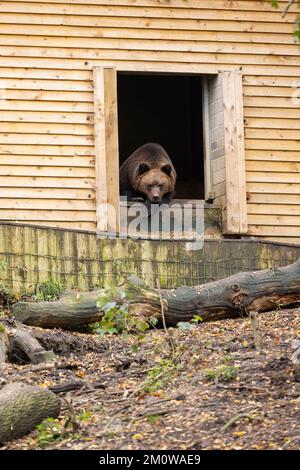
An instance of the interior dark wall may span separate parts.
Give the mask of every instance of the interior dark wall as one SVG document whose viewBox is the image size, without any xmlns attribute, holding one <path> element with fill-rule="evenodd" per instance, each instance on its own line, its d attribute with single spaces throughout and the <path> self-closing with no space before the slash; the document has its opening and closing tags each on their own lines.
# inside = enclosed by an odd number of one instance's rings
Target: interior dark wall
<svg viewBox="0 0 300 470">
<path fill-rule="evenodd" d="M 137 148 L 147 142 L 157 142 L 165 148 L 172 160 L 178 174 L 178 182 L 176 188 L 176 198 L 195 198 L 202 199 L 204 195 L 203 142 L 202 107 L 202 84 L 201 77 L 161 75 L 144 75 L 118 74 L 118 107 L 120 164 Z"/>
</svg>

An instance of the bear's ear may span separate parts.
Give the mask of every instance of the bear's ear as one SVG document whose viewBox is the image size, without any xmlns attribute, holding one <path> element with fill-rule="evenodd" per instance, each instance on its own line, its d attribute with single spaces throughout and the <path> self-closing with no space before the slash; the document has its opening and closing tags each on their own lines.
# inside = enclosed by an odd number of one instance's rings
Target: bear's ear
<svg viewBox="0 0 300 470">
<path fill-rule="evenodd" d="M 141 175 L 145 173 L 150 170 L 150 167 L 145 163 L 140 163 L 138 169 L 138 174 Z"/>
<path fill-rule="evenodd" d="M 166 164 L 161 167 L 161 171 L 162 171 L 169 176 L 171 175 L 172 169 L 172 168 L 170 164 Z"/>
</svg>

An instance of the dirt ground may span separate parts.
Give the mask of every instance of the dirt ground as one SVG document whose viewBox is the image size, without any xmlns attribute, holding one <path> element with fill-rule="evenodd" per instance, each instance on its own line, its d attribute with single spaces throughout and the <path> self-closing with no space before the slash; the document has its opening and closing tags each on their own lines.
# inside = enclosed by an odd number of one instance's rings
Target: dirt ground
<svg viewBox="0 0 300 470">
<path fill-rule="evenodd" d="M 85 383 L 80 389 L 58 394 L 65 399 L 59 420 L 48 422 L 26 436 L 2 446 L 2 449 L 173 449 L 300 449 L 300 428 L 299 367 L 295 363 L 295 340 L 300 339 L 300 309 L 287 309 L 261 314 L 257 325 L 251 327 L 249 318 L 244 318 L 199 324 L 188 330 L 176 328 L 169 329 L 174 351 L 172 352 L 165 330 L 150 330 L 142 337 L 133 336 L 126 340 L 117 335 L 100 337 L 96 335 L 62 332 L 63 342 L 55 343 L 54 338 L 58 331 L 34 329 L 39 334 L 43 330 L 43 341 L 46 346 L 48 341 L 62 360 L 66 360 L 66 367 L 35 371 L 32 365 L 8 364 L 0 368 L 0 387 L 6 383 L 16 380 L 47 387 L 77 382 Z M 254 335 L 261 344 L 262 351 L 258 352 L 254 346 Z M 65 424 L 73 415 L 73 426 Z"/>
</svg>

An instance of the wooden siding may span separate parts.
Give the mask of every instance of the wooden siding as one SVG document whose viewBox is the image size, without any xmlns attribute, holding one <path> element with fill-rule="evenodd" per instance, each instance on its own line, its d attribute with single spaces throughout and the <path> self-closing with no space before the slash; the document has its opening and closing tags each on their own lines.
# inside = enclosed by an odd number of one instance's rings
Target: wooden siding
<svg viewBox="0 0 300 470">
<path fill-rule="evenodd" d="M 0 219 L 83 229 L 95 229 L 95 173 L 93 125 L 93 93 L 92 66 L 110 66 L 122 70 L 206 73 L 241 68 L 243 76 L 249 235 L 300 243 L 300 99 L 292 101 L 295 81 L 300 78 L 300 48 L 294 41 L 292 33 L 297 10 L 291 12 L 283 19 L 280 12 L 272 9 L 269 1 L 182 0 L 44 0 L 18 1 L 1 1 L 0 23 Z M 281 9 L 288 2 L 280 2 Z"/>
</svg>

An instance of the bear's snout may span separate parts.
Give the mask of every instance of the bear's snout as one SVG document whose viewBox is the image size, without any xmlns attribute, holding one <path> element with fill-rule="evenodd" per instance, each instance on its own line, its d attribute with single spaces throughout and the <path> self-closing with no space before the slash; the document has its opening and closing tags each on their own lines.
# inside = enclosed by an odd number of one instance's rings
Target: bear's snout
<svg viewBox="0 0 300 470">
<path fill-rule="evenodd" d="M 153 203 L 159 203 L 161 200 L 161 191 L 159 186 L 157 185 L 156 185 L 152 187 L 150 191 L 149 198 Z"/>
</svg>

